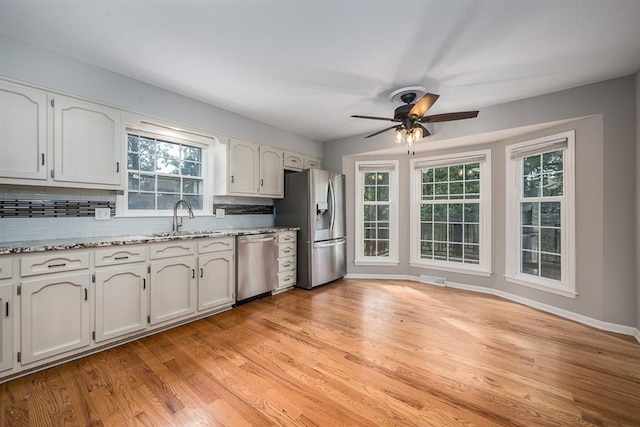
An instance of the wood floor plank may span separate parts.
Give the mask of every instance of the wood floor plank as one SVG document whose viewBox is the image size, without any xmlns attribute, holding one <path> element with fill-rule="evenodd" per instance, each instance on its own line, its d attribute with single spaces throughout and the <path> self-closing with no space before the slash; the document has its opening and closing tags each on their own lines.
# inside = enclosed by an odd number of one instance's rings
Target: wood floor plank
<svg viewBox="0 0 640 427">
<path fill-rule="evenodd" d="M 350 279 L 306 291 L 297 289 L 267 298 L 88 357 L 0 384 L 0 426 L 60 425 L 111 426 L 173 426 L 196 425 L 255 426 L 272 425 L 295 426 L 425 426 L 640 426 L 640 345 L 635 340 L 598 330 L 493 296 L 396 280 L 376 281 Z"/>
</svg>

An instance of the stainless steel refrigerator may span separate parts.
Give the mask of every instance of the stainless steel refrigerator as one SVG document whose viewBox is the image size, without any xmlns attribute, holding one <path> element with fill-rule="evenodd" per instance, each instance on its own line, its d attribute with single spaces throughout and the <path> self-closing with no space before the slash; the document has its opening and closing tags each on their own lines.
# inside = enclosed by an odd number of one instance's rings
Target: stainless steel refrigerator
<svg viewBox="0 0 640 427">
<path fill-rule="evenodd" d="M 317 169 L 311 169 L 300 172 L 290 172 L 285 175 L 285 197 L 275 201 L 275 224 L 281 226 L 291 226 L 300 227 L 297 240 L 297 282 L 296 286 L 307 289 L 344 277 L 346 273 L 346 243 L 345 220 L 344 175 Z"/>
</svg>

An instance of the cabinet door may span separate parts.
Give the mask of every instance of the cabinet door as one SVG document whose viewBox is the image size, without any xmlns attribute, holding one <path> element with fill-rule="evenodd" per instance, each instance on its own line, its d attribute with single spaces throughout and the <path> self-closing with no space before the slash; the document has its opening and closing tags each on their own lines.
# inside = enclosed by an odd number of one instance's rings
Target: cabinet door
<svg viewBox="0 0 640 427">
<path fill-rule="evenodd" d="M 182 257 L 164 261 L 156 261 L 151 264 L 150 287 L 151 300 L 150 311 L 150 324 L 153 325 L 196 312 L 197 284 L 194 257 Z"/>
<path fill-rule="evenodd" d="M 304 168 L 307 169 L 321 169 L 322 165 L 321 159 L 317 158 L 309 157 L 305 157 L 305 163 Z"/>
<path fill-rule="evenodd" d="M 0 177 L 47 180 L 46 155 L 47 129 L 47 97 L 45 93 L 0 82 L 0 154 Z"/>
<path fill-rule="evenodd" d="M 283 197 L 284 180 L 283 157 L 283 152 L 269 147 L 260 146 L 260 179 L 259 194 L 276 197 Z"/>
<path fill-rule="evenodd" d="M 60 96 L 55 98 L 54 117 L 55 181 L 111 185 L 117 188 L 121 186 L 120 146 L 124 143 L 121 140 L 123 134 L 120 123 L 120 113 L 114 109 Z"/>
<path fill-rule="evenodd" d="M 12 297 L 13 293 L 13 286 L 11 283 L 5 284 L 0 283 L 0 371 L 11 369 L 13 366 L 13 353 L 12 349 L 13 339 L 13 325 L 12 318 L 14 310 Z"/>
<path fill-rule="evenodd" d="M 199 267 L 198 292 L 198 310 L 200 311 L 223 306 L 229 306 L 234 303 L 235 278 L 235 267 L 233 253 L 229 251 L 200 256 L 198 261 Z"/>
<path fill-rule="evenodd" d="M 245 141 L 235 139 L 231 139 L 229 150 L 229 194 L 239 194 L 254 195 L 258 193 L 259 150 L 259 146 Z"/>
<path fill-rule="evenodd" d="M 304 162 L 304 157 L 300 154 L 289 152 L 284 152 L 284 159 L 283 163 L 285 169 L 299 171 L 303 170 Z"/>
<path fill-rule="evenodd" d="M 147 307 L 146 279 L 147 269 L 145 265 L 121 268 L 105 269 L 99 270 L 96 274 L 95 320 L 96 334 L 95 341 L 99 342 L 133 332 L 146 329 Z"/>
<path fill-rule="evenodd" d="M 46 358 L 90 345 L 90 328 L 88 292 L 90 280 L 89 273 L 78 273 L 68 275 L 23 281 L 21 285 L 21 322 L 22 364 L 28 364 Z"/>
</svg>

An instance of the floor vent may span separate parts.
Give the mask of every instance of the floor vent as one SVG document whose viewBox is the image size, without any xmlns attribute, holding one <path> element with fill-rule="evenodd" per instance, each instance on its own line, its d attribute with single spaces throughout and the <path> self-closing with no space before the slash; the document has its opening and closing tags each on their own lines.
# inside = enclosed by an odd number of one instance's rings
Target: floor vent
<svg viewBox="0 0 640 427">
<path fill-rule="evenodd" d="M 441 277 L 437 277 L 425 275 L 420 275 L 420 283 L 424 283 L 431 284 L 439 286 L 446 286 L 446 278 Z"/>
</svg>

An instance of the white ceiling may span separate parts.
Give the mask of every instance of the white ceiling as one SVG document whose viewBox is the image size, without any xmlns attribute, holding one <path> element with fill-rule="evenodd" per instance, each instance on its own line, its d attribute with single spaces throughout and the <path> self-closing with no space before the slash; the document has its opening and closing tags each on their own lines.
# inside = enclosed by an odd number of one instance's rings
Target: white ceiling
<svg viewBox="0 0 640 427">
<path fill-rule="evenodd" d="M 640 1 L 636 0 L 213 0 L 0 0 L 0 33 L 19 39 L 320 141 L 368 133 L 384 128 L 387 123 L 350 118 L 352 114 L 392 117 L 395 105 L 386 98 L 398 86 L 420 85 L 442 96 L 429 113 L 440 113 L 474 109 L 631 74 L 640 69 Z"/>
</svg>

